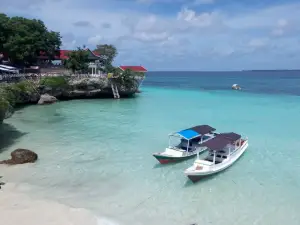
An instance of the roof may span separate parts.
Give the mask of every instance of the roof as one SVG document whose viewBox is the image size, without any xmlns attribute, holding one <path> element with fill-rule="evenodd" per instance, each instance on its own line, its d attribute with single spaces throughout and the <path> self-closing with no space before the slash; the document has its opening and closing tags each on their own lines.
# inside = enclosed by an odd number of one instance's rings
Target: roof
<svg viewBox="0 0 300 225">
<path fill-rule="evenodd" d="M 142 66 L 119 66 L 120 69 L 124 71 L 127 69 L 129 69 L 135 72 L 147 72 L 147 70 Z"/>
<path fill-rule="evenodd" d="M 18 69 L 17 68 L 5 65 L 2 65 L 1 63 L 0 67 L 0 71 L 16 73 L 18 72 Z"/>
<path fill-rule="evenodd" d="M 55 60 L 60 60 L 69 59 L 68 54 L 74 50 L 58 50 L 56 53 L 56 55 L 54 57 Z M 42 59 L 46 59 L 50 58 L 44 53 L 46 52 L 41 51 L 40 54 L 39 58 Z M 84 49 L 84 50 L 89 51 L 92 55 L 93 56 L 98 58 L 101 56 L 95 52 L 92 51 L 88 49 Z"/>
<path fill-rule="evenodd" d="M 56 60 L 60 60 L 69 58 L 68 57 L 68 53 L 72 52 L 70 51 L 72 50 L 58 50 L 55 55 L 54 58 Z M 49 58 L 46 54 L 45 52 L 41 51 L 39 57 L 41 59 L 47 59 Z"/>
<path fill-rule="evenodd" d="M 215 137 L 201 144 L 201 146 L 203 146 L 209 148 L 210 150 L 217 151 L 223 150 L 225 146 L 229 144 L 232 142 L 228 139 L 223 137 L 218 135 L 218 136 Z"/>
<path fill-rule="evenodd" d="M 228 132 L 230 133 L 221 133 L 217 136 L 220 136 L 224 138 L 228 139 L 233 142 L 234 142 L 240 139 L 241 137 L 242 136 L 233 132 Z"/>
<path fill-rule="evenodd" d="M 178 134 L 186 139 L 191 139 L 195 137 L 198 137 L 199 135 L 196 131 L 192 130 L 183 130 L 176 133 Z"/>
<path fill-rule="evenodd" d="M 207 141 L 201 144 L 201 146 L 204 146 L 210 149 L 210 150 L 217 151 L 223 150 L 228 144 L 232 143 L 241 138 L 241 135 L 231 132 L 229 133 L 222 133 Z"/>
<path fill-rule="evenodd" d="M 216 129 L 208 125 L 197 125 L 199 126 L 195 126 L 193 127 L 189 129 L 191 129 L 202 135 L 210 133 L 210 132 L 214 132 Z"/>
<path fill-rule="evenodd" d="M 177 134 L 178 134 L 184 138 L 189 140 L 200 136 L 203 135 L 207 134 L 216 130 L 216 129 L 208 125 L 199 125 L 191 128 L 187 129 L 177 132 Z"/>
</svg>

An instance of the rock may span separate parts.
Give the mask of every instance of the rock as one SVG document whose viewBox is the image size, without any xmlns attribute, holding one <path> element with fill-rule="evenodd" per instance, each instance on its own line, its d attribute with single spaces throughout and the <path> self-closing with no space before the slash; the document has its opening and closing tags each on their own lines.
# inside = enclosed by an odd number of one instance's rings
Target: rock
<svg viewBox="0 0 300 225">
<path fill-rule="evenodd" d="M 11 159 L 7 160 L 0 161 L 0 164 L 5 164 L 12 165 L 28 163 L 34 163 L 38 159 L 38 155 L 32 151 L 25 149 L 15 149 L 11 154 Z"/>
<path fill-rule="evenodd" d="M 30 97 L 29 102 L 34 103 L 35 103 L 39 100 L 40 96 L 40 94 L 38 93 L 33 93 Z"/>
<path fill-rule="evenodd" d="M 241 90 L 241 87 L 237 84 L 233 84 L 232 87 L 233 90 Z"/>
<path fill-rule="evenodd" d="M 46 104 L 51 104 L 56 102 L 57 100 L 57 98 L 48 94 L 45 94 L 40 96 L 40 100 L 38 102 L 39 105 Z"/>
</svg>

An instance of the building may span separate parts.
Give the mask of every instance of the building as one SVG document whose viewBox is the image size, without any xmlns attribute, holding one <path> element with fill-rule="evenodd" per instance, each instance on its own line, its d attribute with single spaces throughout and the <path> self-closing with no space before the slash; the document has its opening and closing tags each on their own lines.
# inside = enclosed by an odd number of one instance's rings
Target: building
<svg viewBox="0 0 300 225">
<path fill-rule="evenodd" d="M 126 71 L 124 70 L 128 69 L 134 72 L 138 73 L 142 73 L 143 75 L 139 82 L 139 87 L 138 85 L 139 92 L 141 87 L 141 86 L 146 77 L 145 74 L 147 71 L 148 73 L 147 69 L 146 69 L 142 66 L 119 66 L 119 69 L 122 71 Z"/>
<path fill-rule="evenodd" d="M 72 52 L 72 50 L 57 50 L 53 60 L 64 60 L 69 58 L 68 54 Z M 100 56 L 101 55 L 99 55 L 87 48 L 87 49 L 84 50 L 88 52 L 88 57 L 89 61 L 93 62 L 97 60 L 99 60 Z M 43 52 L 40 52 L 39 60 L 50 60 L 48 56 Z"/>
<path fill-rule="evenodd" d="M 135 72 L 141 73 L 145 73 L 148 71 L 142 66 L 119 66 L 119 70 L 120 68 L 123 72 L 124 71 L 127 69 L 131 70 Z"/>
<path fill-rule="evenodd" d="M 72 50 L 58 50 L 55 55 L 54 58 L 50 59 L 44 52 L 41 52 L 39 58 L 38 56 L 39 61 L 38 65 L 45 69 L 45 67 L 48 67 L 49 70 L 51 68 L 49 68 L 50 66 L 53 70 L 56 67 L 62 67 L 62 61 L 67 59 L 69 58 L 68 54 L 72 52 Z M 89 67 L 91 70 L 92 74 L 97 74 L 97 61 L 101 58 L 99 57 L 101 56 L 87 48 L 85 49 L 88 53 Z M 54 64 L 53 65 L 53 61 L 58 61 Z"/>
</svg>

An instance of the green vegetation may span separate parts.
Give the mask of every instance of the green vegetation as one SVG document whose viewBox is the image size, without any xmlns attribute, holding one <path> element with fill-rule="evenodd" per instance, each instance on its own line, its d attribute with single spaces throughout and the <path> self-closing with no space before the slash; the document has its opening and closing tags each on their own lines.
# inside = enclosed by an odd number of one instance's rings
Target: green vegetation
<svg viewBox="0 0 300 225">
<path fill-rule="evenodd" d="M 41 85 L 53 88 L 63 88 L 67 86 L 68 85 L 68 81 L 66 77 L 64 76 L 60 76 L 56 77 L 43 77 L 40 81 L 40 85 Z"/>
<path fill-rule="evenodd" d="M 88 52 L 86 51 L 82 48 L 78 47 L 77 50 L 75 50 L 70 53 L 69 54 L 69 58 L 63 61 L 64 67 L 69 70 L 70 70 L 74 73 L 78 72 L 82 73 L 86 73 L 88 70 L 88 62 L 89 64 L 88 56 Z"/>
<path fill-rule="evenodd" d="M 145 75 L 142 73 L 133 72 L 132 70 L 127 69 L 124 71 L 117 69 L 116 68 L 115 73 L 117 75 L 116 82 L 121 85 L 125 87 L 126 88 L 132 88 L 137 87 L 138 83 L 137 79 L 140 78 L 141 78 Z"/>
<path fill-rule="evenodd" d="M 41 54 L 49 59 L 53 59 L 60 47 L 61 43 L 61 38 L 60 33 L 48 30 L 44 23 L 40 20 L 23 18 L 24 17 L 10 17 L 0 13 L 0 62 L 3 57 L 2 53 L 7 56 L 12 63 L 17 66 L 28 66 L 38 63 L 38 58 Z M 73 86 L 70 84 L 67 76 L 62 76 L 58 77 L 43 77 L 38 84 L 26 80 L 13 84 L 0 84 L 0 124 L 6 116 L 9 111 L 11 111 L 16 104 L 32 102 L 32 97 L 38 94 L 38 87 L 42 86 L 54 89 L 69 89 L 76 88 L 85 90 L 89 87 L 93 87 L 99 89 L 110 88 L 110 79 L 106 78 L 100 81 L 88 78 L 79 82 L 73 82 Z M 105 73 L 112 73 L 114 78 L 113 81 L 125 88 L 131 91 L 138 86 L 138 79 L 145 75 L 142 73 L 136 73 L 130 70 L 123 71 L 113 66 L 113 62 L 118 53 L 116 47 L 112 45 L 102 44 L 96 46 L 94 52 L 99 55 L 99 60 L 96 61 L 97 69 Z M 69 53 L 69 58 L 63 61 L 65 68 L 75 73 L 88 73 L 89 53 L 83 48 L 78 47 L 77 49 Z"/>
<path fill-rule="evenodd" d="M 29 99 L 32 94 L 36 92 L 35 84 L 31 82 L 27 81 L 21 81 L 21 82 L 13 84 L 1 84 L 0 87 L 0 123 L 5 117 L 7 112 L 13 108 L 16 104 L 25 102 Z"/>
<path fill-rule="evenodd" d="M 39 54 L 43 53 L 51 58 L 53 58 L 57 49 L 58 51 L 61 44 L 61 38 L 60 33 L 48 30 L 44 23 L 40 20 L 23 18 L 24 17 L 9 17 L 4 14 L 0 14 L 0 52 L 3 52 L 7 54 L 11 62 L 14 64 L 22 66 L 32 65 L 37 63 Z"/>
<path fill-rule="evenodd" d="M 97 45 L 96 49 L 93 51 L 96 53 L 100 56 L 99 65 L 100 69 L 101 67 L 102 72 L 107 73 L 113 72 L 115 68 L 112 65 L 113 62 L 118 53 L 116 47 L 112 45 L 109 45 L 105 44 L 103 45 Z"/>
</svg>

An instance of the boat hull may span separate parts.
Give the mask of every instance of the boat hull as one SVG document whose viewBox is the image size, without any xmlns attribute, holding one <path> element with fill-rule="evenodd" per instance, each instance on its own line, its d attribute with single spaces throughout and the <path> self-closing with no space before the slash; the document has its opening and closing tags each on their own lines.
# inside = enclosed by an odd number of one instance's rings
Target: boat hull
<svg viewBox="0 0 300 225">
<path fill-rule="evenodd" d="M 159 154 L 153 154 L 153 155 L 160 163 L 161 164 L 167 164 L 171 163 L 180 162 L 185 160 L 190 159 L 196 156 L 197 154 L 197 153 L 186 156 L 179 157 L 169 156 L 164 155 L 157 153 Z"/>
<path fill-rule="evenodd" d="M 191 170 L 187 169 L 185 172 L 186 176 L 194 183 L 200 180 L 205 177 L 218 173 L 226 169 L 231 166 L 241 157 L 248 147 L 248 140 L 241 148 L 238 153 L 234 156 L 232 160 L 228 161 L 227 162 L 223 164 L 221 163 L 216 165 L 210 169 L 196 170 Z"/>
</svg>

